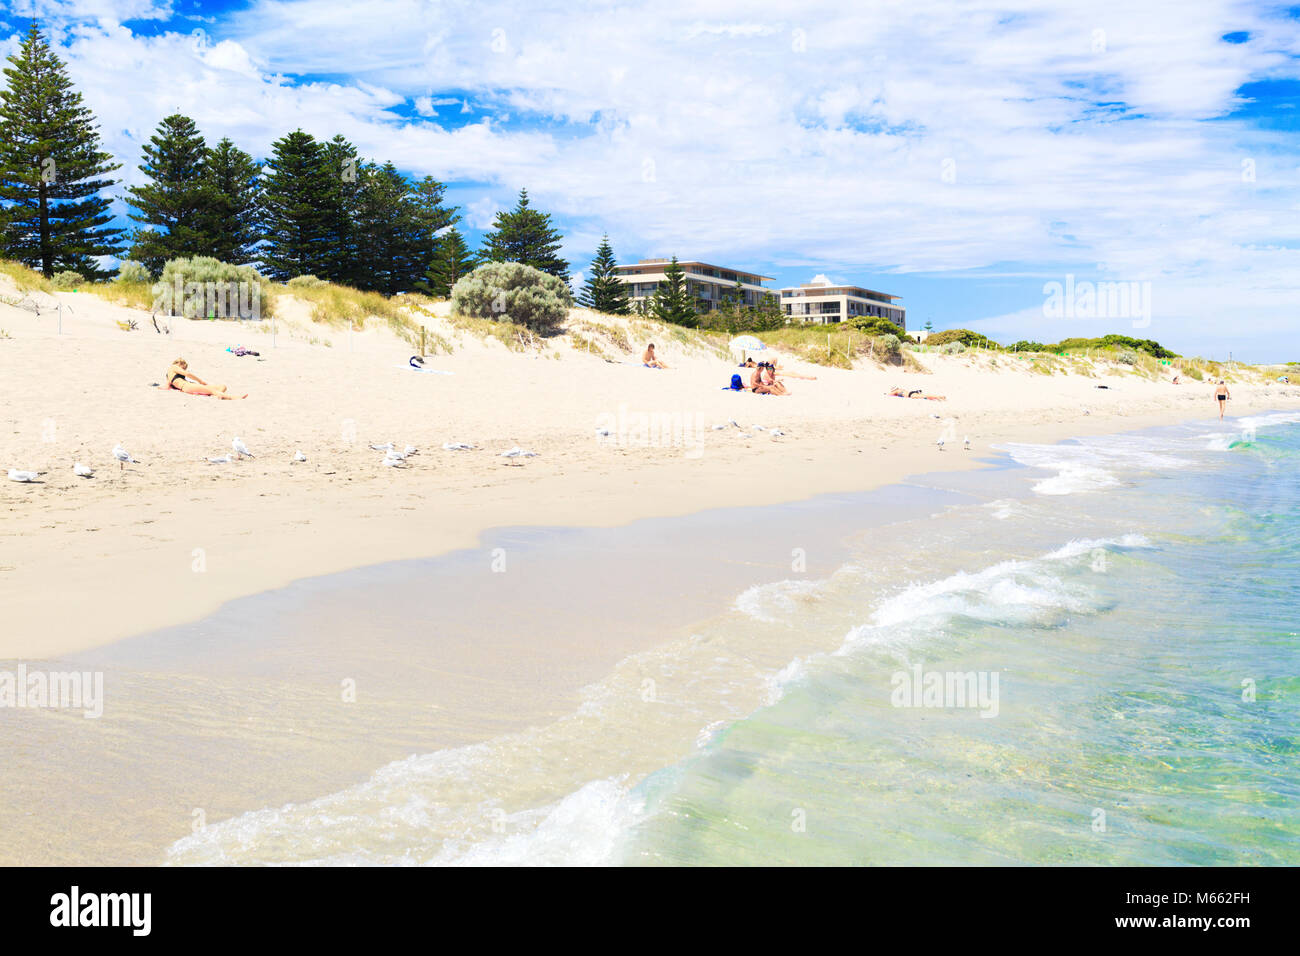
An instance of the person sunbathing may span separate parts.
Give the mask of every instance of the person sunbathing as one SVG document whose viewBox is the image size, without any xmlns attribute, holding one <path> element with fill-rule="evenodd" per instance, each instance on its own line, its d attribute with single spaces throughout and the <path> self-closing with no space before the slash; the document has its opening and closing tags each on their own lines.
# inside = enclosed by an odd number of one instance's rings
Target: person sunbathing
<svg viewBox="0 0 1300 956">
<path fill-rule="evenodd" d="M 917 398 L 928 400 L 946 401 L 946 396 L 936 395 L 924 395 L 921 389 L 914 389 L 906 392 L 898 386 L 894 386 L 884 394 L 894 397 Z"/>
<path fill-rule="evenodd" d="M 655 354 L 655 346 L 651 342 L 647 347 L 643 356 L 643 363 L 646 368 L 668 369 L 670 367 L 658 360 Z"/>
<path fill-rule="evenodd" d="M 186 360 L 178 357 L 169 368 L 166 375 L 166 387 L 189 394 L 213 396 L 227 400 L 234 400 L 246 398 L 247 394 L 239 396 L 227 394 L 227 385 L 213 385 L 204 381 L 189 369 Z"/>
</svg>

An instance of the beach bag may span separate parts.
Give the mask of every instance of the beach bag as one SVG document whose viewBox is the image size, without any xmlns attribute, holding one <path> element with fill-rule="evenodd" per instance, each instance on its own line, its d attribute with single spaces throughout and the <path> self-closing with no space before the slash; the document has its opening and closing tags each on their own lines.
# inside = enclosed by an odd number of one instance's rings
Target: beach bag
<svg viewBox="0 0 1300 956">
<path fill-rule="evenodd" d="M 730 390 L 744 390 L 743 381 L 741 375 L 737 374 L 732 374 L 731 379 Z"/>
</svg>

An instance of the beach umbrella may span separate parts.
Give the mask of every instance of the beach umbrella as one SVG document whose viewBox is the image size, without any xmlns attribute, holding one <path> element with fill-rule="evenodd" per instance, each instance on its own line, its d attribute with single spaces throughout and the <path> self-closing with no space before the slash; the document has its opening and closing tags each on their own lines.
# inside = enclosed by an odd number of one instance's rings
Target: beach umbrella
<svg viewBox="0 0 1300 956">
<path fill-rule="evenodd" d="M 741 351 L 742 362 L 747 361 L 747 351 L 761 351 L 766 349 L 766 344 L 754 336 L 750 335 L 742 335 L 731 340 L 730 345 L 732 349 Z"/>
</svg>

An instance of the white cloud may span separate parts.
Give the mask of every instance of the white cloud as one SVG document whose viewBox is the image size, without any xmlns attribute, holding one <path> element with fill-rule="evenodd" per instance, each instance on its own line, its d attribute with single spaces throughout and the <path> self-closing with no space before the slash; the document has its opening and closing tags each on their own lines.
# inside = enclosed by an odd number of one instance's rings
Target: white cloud
<svg viewBox="0 0 1300 956">
<path fill-rule="evenodd" d="M 1049 273 L 1097 263 L 1097 278 L 1151 279 L 1181 323 L 1216 323 L 1228 314 L 1267 324 L 1289 318 L 1300 289 L 1300 174 L 1294 137 L 1228 120 L 1243 82 L 1297 76 L 1298 30 L 1234 0 L 1105 0 L 1089 4 L 1011 0 L 985 10 L 958 0 L 862 4 L 717 0 L 702 20 L 698 4 L 677 0 L 629 4 L 428 0 L 259 0 L 207 28 L 213 40 L 205 49 L 189 50 L 188 24 L 174 35 L 141 37 L 111 23 L 78 26 L 67 50 L 74 74 L 103 125 L 109 145 L 134 168 L 140 142 L 164 114 L 181 108 L 211 136 L 229 135 L 256 155 L 296 126 L 326 137 L 342 131 L 367 154 L 449 181 L 487 182 L 503 197 L 525 184 L 538 205 L 570 221 L 572 237 L 609 231 L 619 252 L 681 253 L 742 263 L 796 263 L 859 281 L 884 270 L 936 273 L 1030 263 Z M 437 106 L 472 102 L 487 118 L 453 130 L 437 125 Z M 500 201 L 488 197 L 469 208 L 468 225 L 490 222 Z M 143 0 L 94 0 L 111 14 L 162 5 Z M 1250 31 L 1248 44 L 1221 43 L 1228 31 Z M 394 111 L 409 101 L 427 122 Z M 1254 181 L 1243 178 L 1243 160 L 1253 161 Z"/>
</svg>

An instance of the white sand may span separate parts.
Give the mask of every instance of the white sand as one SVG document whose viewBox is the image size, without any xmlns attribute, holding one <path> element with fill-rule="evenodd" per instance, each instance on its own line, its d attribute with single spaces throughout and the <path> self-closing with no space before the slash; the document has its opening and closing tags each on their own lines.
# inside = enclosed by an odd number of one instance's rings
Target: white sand
<svg viewBox="0 0 1300 956">
<path fill-rule="evenodd" d="M 428 363 L 453 375 L 420 374 L 400 368 L 414 350 L 383 328 L 358 334 L 311 326 L 301 303 L 284 303 L 274 349 L 269 334 L 246 323 L 173 320 L 173 335 L 155 334 L 146 314 L 114 306 L 88 294 L 61 293 L 71 308 L 58 335 L 55 318 L 0 304 L 0 381 L 5 392 L 0 467 L 47 471 L 41 484 L 0 483 L 0 600 L 5 610 L 0 657 L 50 657 L 202 616 L 229 599 L 350 567 L 474 546 L 483 528 L 517 524 L 606 525 L 727 505 L 757 505 L 877 486 L 913 473 L 967 467 L 995 441 L 1040 441 L 1218 415 L 1208 382 L 1172 386 L 1102 369 L 1097 377 L 1031 374 L 1009 357 L 920 355 L 932 375 L 868 366 L 851 371 L 782 362 L 818 381 L 791 380 L 788 398 L 721 391 L 734 369 L 723 358 L 665 339 L 656 343 L 669 372 L 640 368 L 640 337 L 619 365 L 572 348 L 567 337 L 549 340 L 539 353 L 518 353 L 436 322 L 430 326 L 457 349 Z M 233 403 L 149 387 L 179 355 L 201 376 L 251 398 Z M 1234 383 L 1231 414 L 1300 405 L 1300 388 Z M 420 447 L 405 468 L 386 468 L 370 442 Z M 894 383 L 949 396 L 943 403 L 884 397 Z M 242 437 L 256 458 L 216 466 L 205 459 L 229 453 L 234 436 Z M 120 471 L 110 452 L 119 441 L 142 463 Z M 667 435 L 638 428 L 641 414 L 672 426 Z M 224 352 L 237 343 L 260 351 L 262 360 Z M 949 426 L 931 415 L 954 419 L 946 451 L 934 442 Z M 75 460 L 98 470 L 89 481 L 72 474 Z M 498 454 L 518 445 L 538 457 L 507 459 Z M 442 451 L 443 442 L 473 442 L 475 451 Z M 140 330 L 124 333 L 115 320 L 135 317 Z M 733 418 L 745 428 L 711 428 Z M 778 439 L 752 426 L 783 429 Z M 965 435 L 977 454 L 962 453 Z"/>
</svg>

